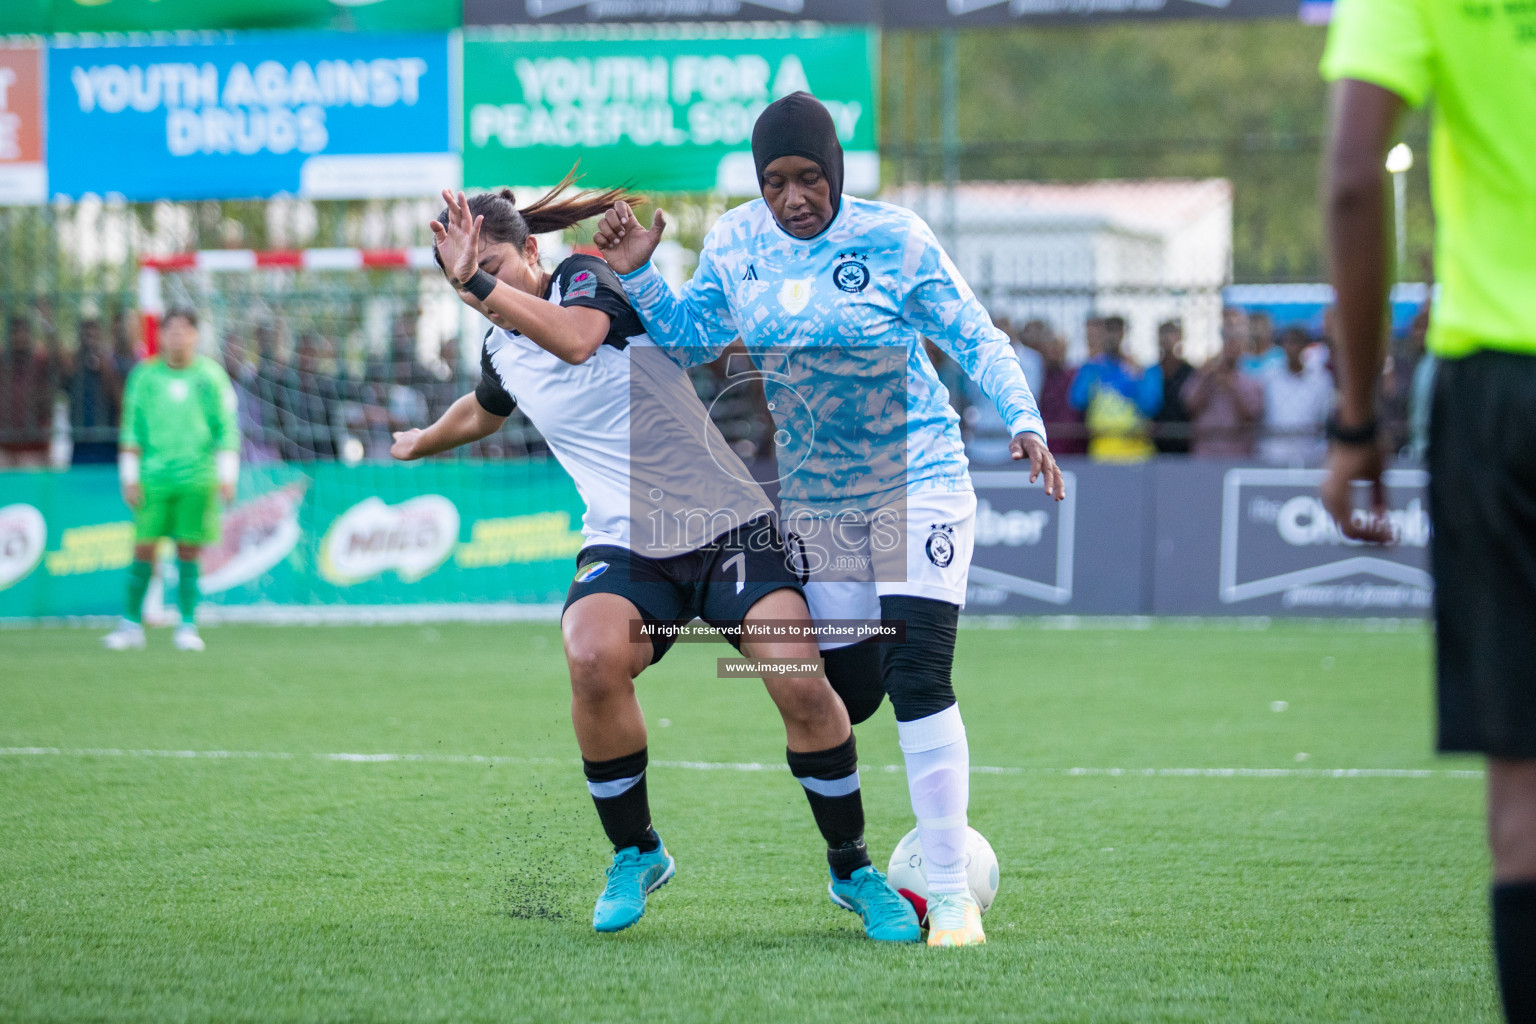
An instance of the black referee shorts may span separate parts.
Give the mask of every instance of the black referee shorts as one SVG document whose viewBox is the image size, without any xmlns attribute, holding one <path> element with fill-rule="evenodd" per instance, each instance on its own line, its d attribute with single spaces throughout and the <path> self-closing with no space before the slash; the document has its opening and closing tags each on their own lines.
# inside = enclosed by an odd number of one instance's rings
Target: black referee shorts
<svg viewBox="0 0 1536 1024">
<path fill-rule="evenodd" d="M 612 593 L 630 600 L 647 624 L 682 625 L 698 618 L 723 631 L 726 639 L 739 649 L 741 640 L 735 631 L 755 603 L 765 595 L 780 589 L 802 590 L 795 557 L 787 550 L 775 521 L 765 515 L 731 531 L 701 548 L 681 555 L 660 559 L 644 556 L 616 546 L 598 545 L 583 549 L 578 555 L 578 571 L 568 591 L 565 608 L 591 593 Z M 652 664 L 658 663 L 675 641 L 667 634 L 652 635 Z"/>
<path fill-rule="evenodd" d="M 1446 752 L 1477 752 L 1504 758 L 1536 758 L 1536 356 L 1483 352 L 1458 360 L 1445 360 L 1438 368 L 1430 424 L 1432 562 L 1436 585 L 1435 614 L 1437 622 L 1439 749 Z"/>
</svg>

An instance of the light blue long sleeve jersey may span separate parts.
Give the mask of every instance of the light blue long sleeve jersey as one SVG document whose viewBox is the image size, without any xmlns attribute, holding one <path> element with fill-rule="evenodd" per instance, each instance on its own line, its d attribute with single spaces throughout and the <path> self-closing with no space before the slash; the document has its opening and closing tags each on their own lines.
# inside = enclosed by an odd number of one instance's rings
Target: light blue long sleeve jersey
<svg viewBox="0 0 1536 1024">
<path fill-rule="evenodd" d="M 788 384 L 804 400 L 772 402 L 783 449 L 779 453 L 783 499 L 800 504 L 876 505 L 907 492 L 971 488 L 957 416 L 921 342 L 926 335 L 980 385 L 1014 435 L 1027 430 L 1045 438 L 1044 423 L 1015 353 L 922 219 L 905 208 L 844 195 L 832 225 L 815 239 L 800 240 L 779 227 L 763 199 L 727 211 L 707 236 L 696 271 L 679 299 L 651 263 L 620 279 L 655 344 L 685 365 L 713 360 L 739 335 L 763 374 Z M 786 467 L 786 452 L 811 431 L 815 434 L 803 462 Z"/>
</svg>

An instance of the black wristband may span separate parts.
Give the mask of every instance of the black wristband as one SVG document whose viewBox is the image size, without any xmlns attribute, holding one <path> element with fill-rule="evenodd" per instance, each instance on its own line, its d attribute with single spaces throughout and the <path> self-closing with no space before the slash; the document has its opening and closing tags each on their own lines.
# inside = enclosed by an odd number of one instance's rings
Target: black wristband
<svg viewBox="0 0 1536 1024">
<path fill-rule="evenodd" d="M 1345 427 L 1340 424 L 1335 413 L 1326 420 L 1326 436 L 1330 441 L 1345 445 L 1366 445 L 1376 443 L 1379 430 L 1378 420 L 1374 417 L 1356 427 Z"/>
<path fill-rule="evenodd" d="M 459 287 L 473 296 L 481 302 L 485 301 L 493 291 L 497 283 L 497 278 L 482 269 L 477 269 L 476 273 L 467 281 L 460 283 Z"/>
</svg>

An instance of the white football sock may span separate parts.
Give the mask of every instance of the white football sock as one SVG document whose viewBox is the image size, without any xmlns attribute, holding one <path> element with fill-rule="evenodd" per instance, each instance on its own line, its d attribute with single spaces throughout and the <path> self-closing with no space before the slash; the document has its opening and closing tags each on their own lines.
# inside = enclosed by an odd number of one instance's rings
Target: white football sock
<svg viewBox="0 0 1536 1024">
<path fill-rule="evenodd" d="M 933 715 L 912 721 L 897 723 L 899 742 L 904 755 L 911 802 L 917 820 L 925 874 L 931 894 L 968 892 L 966 869 L 967 812 L 969 788 L 969 754 L 964 725 L 957 704 Z"/>
</svg>

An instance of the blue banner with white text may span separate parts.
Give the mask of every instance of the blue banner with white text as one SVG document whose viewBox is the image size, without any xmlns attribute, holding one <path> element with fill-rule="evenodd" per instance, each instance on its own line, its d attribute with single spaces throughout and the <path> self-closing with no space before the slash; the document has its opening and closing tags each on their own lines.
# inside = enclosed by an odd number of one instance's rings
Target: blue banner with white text
<svg viewBox="0 0 1536 1024">
<path fill-rule="evenodd" d="M 284 193 L 314 198 L 373 198 L 430 195 L 461 180 L 460 162 L 452 135 L 450 37 L 447 33 L 357 36 L 323 33 L 207 34 L 195 42 L 100 46 L 52 46 L 49 51 L 47 82 L 49 188 L 54 195 L 118 194 L 130 200 L 226 198 L 258 198 Z"/>
</svg>

